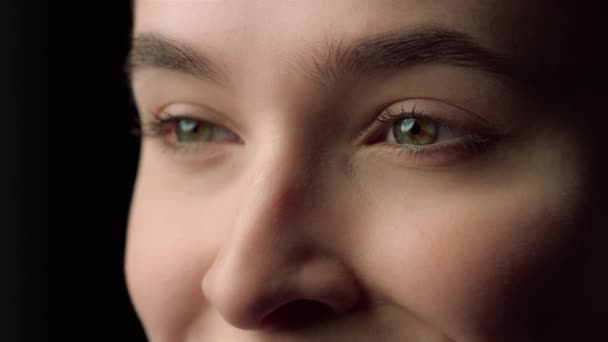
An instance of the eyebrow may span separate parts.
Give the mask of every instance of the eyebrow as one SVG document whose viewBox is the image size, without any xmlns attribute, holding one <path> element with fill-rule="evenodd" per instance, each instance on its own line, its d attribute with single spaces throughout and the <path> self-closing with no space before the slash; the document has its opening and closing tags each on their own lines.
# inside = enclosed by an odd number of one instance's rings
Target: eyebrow
<svg viewBox="0 0 608 342">
<path fill-rule="evenodd" d="M 131 45 L 131 49 L 127 58 L 127 62 L 125 67 L 130 83 L 132 82 L 134 73 L 139 70 L 149 68 L 156 68 L 176 71 L 194 76 L 205 81 L 210 81 L 222 86 L 227 78 L 223 70 L 212 63 L 210 59 L 197 51 L 186 43 L 154 33 L 146 33 L 134 37 Z"/>
<path fill-rule="evenodd" d="M 418 64 L 437 63 L 472 68 L 512 80 L 529 81 L 531 72 L 504 55 L 481 46 L 464 33 L 447 29 L 424 28 L 412 31 L 385 33 L 360 39 L 347 45 L 341 41 L 325 41 L 325 49 L 312 49 L 312 56 L 299 56 L 296 62 L 317 84 L 326 86 L 333 84 L 349 76 L 363 76 L 378 73 L 395 71 Z M 172 70 L 192 75 L 203 80 L 225 85 L 227 73 L 200 52 L 187 44 L 155 33 L 145 33 L 134 37 L 131 50 L 127 59 L 127 71 L 130 81 L 137 70 L 151 67 Z"/>
<path fill-rule="evenodd" d="M 406 32 L 398 32 L 386 33 L 360 39 L 346 46 L 343 41 L 326 41 L 326 47 L 321 51 L 315 50 L 311 68 L 310 62 L 300 58 L 299 64 L 304 65 L 308 64 L 309 73 L 318 83 L 326 85 L 337 81 L 347 76 L 357 76 L 368 75 L 373 73 L 392 72 L 414 65 L 435 63 L 470 68 L 494 74 L 502 78 L 513 80 L 525 81 L 531 78 L 531 73 L 512 59 L 503 54 L 481 46 L 468 36 L 463 33 L 454 30 L 430 28 L 423 28 Z"/>
</svg>

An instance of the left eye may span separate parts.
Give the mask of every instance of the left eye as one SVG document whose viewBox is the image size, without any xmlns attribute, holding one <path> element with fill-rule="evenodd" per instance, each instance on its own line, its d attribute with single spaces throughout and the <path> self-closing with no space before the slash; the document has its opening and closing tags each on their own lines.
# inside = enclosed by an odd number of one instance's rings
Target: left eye
<svg viewBox="0 0 608 342">
<path fill-rule="evenodd" d="M 175 124 L 175 132 L 176 138 L 179 143 L 195 143 L 206 142 L 210 141 L 213 137 L 214 133 L 214 128 L 211 124 L 202 123 L 198 121 L 190 119 L 178 119 Z"/>
<path fill-rule="evenodd" d="M 430 145 L 442 140 L 454 138 L 463 135 L 453 129 L 439 124 L 432 120 L 421 118 L 403 118 L 394 122 L 388 131 L 386 137 L 386 141 L 395 142 L 401 145 Z"/>
<path fill-rule="evenodd" d="M 177 144 L 198 144 L 207 143 L 213 141 L 229 141 L 237 139 L 234 133 L 231 132 L 225 128 L 205 121 L 187 118 L 175 118 L 165 123 L 165 124 L 170 126 L 165 128 L 172 134 Z"/>
</svg>

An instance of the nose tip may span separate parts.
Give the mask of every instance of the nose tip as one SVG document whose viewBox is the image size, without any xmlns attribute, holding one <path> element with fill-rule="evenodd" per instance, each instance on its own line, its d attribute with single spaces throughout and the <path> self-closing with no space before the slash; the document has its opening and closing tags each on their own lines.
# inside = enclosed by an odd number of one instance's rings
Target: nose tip
<svg viewBox="0 0 608 342">
<path fill-rule="evenodd" d="M 328 315 L 345 313 L 355 307 L 359 298 L 359 290 L 352 276 L 343 265 L 331 260 L 316 259 L 304 264 L 287 267 L 274 267 L 270 264 L 250 263 L 248 267 L 235 268 L 235 264 L 230 265 L 231 260 L 224 260 L 223 264 L 214 264 L 203 280 L 202 286 L 204 295 L 211 304 L 229 324 L 237 328 L 252 330 L 278 325 L 304 324 Z"/>
</svg>

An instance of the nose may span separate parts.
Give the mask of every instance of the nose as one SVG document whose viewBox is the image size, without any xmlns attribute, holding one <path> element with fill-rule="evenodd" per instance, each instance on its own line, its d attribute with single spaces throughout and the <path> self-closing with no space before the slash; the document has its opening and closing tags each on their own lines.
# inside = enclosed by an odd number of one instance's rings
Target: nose
<svg viewBox="0 0 608 342">
<path fill-rule="evenodd" d="M 317 225 L 329 224 L 317 215 L 323 191 L 316 185 L 310 169 L 306 170 L 298 161 L 277 159 L 265 163 L 246 186 L 237 215 L 227 237 L 223 242 L 210 268 L 203 278 L 202 287 L 204 296 L 228 323 L 240 329 L 260 329 L 279 320 L 289 311 L 291 320 L 298 319 L 299 312 L 316 315 L 302 308 L 310 308 L 311 303 L 318 308 L 324 308 L 323 313 L 342 314 L 354 308 L 359 300 L 360 295 L 355 277 L 345 262 L 321 246 L 318 232 L 332 227 L 321 227 Z M 312 317 L 302 317 L 304 321 Z"/>
</svg>

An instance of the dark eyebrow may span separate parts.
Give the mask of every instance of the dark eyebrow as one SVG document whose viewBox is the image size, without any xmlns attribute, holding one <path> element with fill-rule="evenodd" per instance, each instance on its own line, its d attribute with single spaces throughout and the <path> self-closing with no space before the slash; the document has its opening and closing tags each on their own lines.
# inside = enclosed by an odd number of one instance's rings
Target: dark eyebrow
<svg viewBox="0 0 608 342">
<path fill-rule="evenodd" d="M 132 81 L 134 73 L 138 70 L 148 68 L 159 68 L 172 70 L 192 75 L 200 79 L 210 81 L 222 85 L 227 79 L 225 73 L 216 66 L 206 57 L 187 44 L 155 33 L 145 33 L 133 37 L 131 49 L 127 58 L 126 71 L 130 81 Z"/>
<path fill-rule="evenodd" d="M 471 68 L 491 73 L 501 77 L 513 80 L 528 81 L 532 77 L 531 72 L 504 55 L 481 46 L 468 36 L 460 32 L 446 29 L 422 28 L 405 32 L 384 33 L 374 36 L 363 38 L 345 46 L 345 42 L 326 40 L 326 46 L 322 51 L 314 50 L 312 61 L 301 58 L 297 63 L 306 70 L 305 74 L 310 74 L 317 83 L 325 85 L 334 83 L 347 76 L 360 76 L 383 72 L 393 72 L 417 64 L 437 63 Z"/>
<path fill-rule="evenodd" d="M 423 28 L 404 32 L 385 33 L 360 39 L 348 44 L 341 41 L 326 40 L 325 48 L 321 50 L 313 49 L 313 56 L 302 56 L 295 62 L 318 84 L 327 86 L 351 76 L 359 77 L 373 73 L 392 72 L 417 64 L 438 63 L 471 68 L 495 74 L 501 77 L 521 81 L 530 81 L 531 72 L 504 55 L 483 47 L 463 33 L 448 29 Z M 134 37 L 131 50 L 127 59 L 126 69 L 130 80 L 136 70 L 153 67 L 178 71 L 225 86 L 226 73 L 202 54 L 187 44 L 155 33 L 144 33 Z"/>
</svg>

